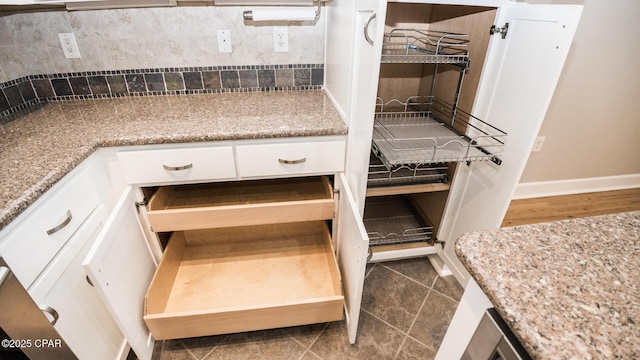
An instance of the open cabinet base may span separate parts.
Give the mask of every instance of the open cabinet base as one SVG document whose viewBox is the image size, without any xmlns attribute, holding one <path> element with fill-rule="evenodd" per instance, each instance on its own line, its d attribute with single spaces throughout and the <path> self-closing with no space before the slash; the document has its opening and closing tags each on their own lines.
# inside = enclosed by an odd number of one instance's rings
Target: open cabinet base
<svg viewBox="0 0 640 360">
<path fill-rule="evenodd" d="M 156 340 L 202 336 L 300 325 L 342 320 L 344 300 L 337 266 L 328 229 L 323 221 L 285 224 L 175 232 L 172 236 L 146 296 L 144 320 Z"/>
</svg>

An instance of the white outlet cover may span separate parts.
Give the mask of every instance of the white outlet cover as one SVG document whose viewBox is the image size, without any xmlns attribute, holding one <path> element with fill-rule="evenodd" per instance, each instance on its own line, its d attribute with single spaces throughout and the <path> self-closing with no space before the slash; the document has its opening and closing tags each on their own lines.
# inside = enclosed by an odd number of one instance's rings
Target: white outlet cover
<svg viewBox="0 0 640 360">
<path fill-rule="evenodd" d="M 533 147 L 531 152 L 540 152 L 542 149 L 544 142 L 546 138 L 545 136 L 538 136 L 535 140 Z"/>
<path fill-rule="evenodd" d="M 273 30 L 274 48 L 274 52 L 288 52 L 288 31 L 287 27 L 274 27 Z"/>
<path fill-rule="evenodd" d="M 231 53 L 232 51 L 232 47 L 230 34 L 230 30 L 217 30 L 218 50 L 221 53 Z"/>
<path fill-rule="evenodd" d="M 65 58 L 70 59 L 77 58 L 81 58 L 81 57 L 74 33 L 58 33 L 58 35 L 60 42 Z"/>
</svg>

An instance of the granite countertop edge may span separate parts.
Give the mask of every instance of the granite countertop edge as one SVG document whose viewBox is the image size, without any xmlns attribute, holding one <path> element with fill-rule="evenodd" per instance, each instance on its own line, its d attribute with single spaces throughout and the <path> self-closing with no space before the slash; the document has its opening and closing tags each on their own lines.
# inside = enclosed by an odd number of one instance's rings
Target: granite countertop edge
<svg viewBox="0 0 640 360">
<path fill-rule="evenodd" d="M 627 212 L 466 233 L 456 239 L 455 252 L 461 262 L 486 295 L 530 355 L 535 359 L 556 359 L 593 358 L 603 359 L 636 358 L 640 355 L 640 333 L 636 324 L 640 323 L 640 286 L 635 284 L 640 280 L 640 274 L 633 270 L 640 267 L 640 211 Z"/>
<path fill-rule="evenodd" d="M 308 104 L 309 98 L 323 103 L 317 106 L 312 104 L 307 106 L 314 110 L 309 113 L 308 118 L 325 116 L 329 118 L 328 122 L 319 126 L 292 125 L 282 128 L 263 127 L 246 130 L 240 129 L 236 126 L 231 126 L 229 130 L 222 129 L 211 132 L 204 131 L 200 134 L 196 131 L 188 134 L 164 133 L 123 135 L 107 133 L 95 138 L 74 144 L 62 157 L 56 159 L 55 163 L 43 170 L 42 176 L 32 180 L 19 191 L 0 186 L 5 195 L 11 197 L 0 209 L 0 231 L 7 226 L 60 180 L 98 149 L 109 147 L 154 145 L 256 139 L 270 139 L 294 137 L 346 135 L 347 130 L 338 113 L 328 100 L 323 91 L 311 90 L 294 92 L 281 92 L 287 97 L 286 102 L 301 96 Z M 91 104 L 87 107 L 100 106 L 104 99 L 76 100 L 53 102 L 54 109 L 49 109 L 46 105 L 38 107 L 35 114 L 27 114 L 9 124 L 18 128 L 21 121 L 40 121 L 51 116 L 60 118 L 60 112 L 66 112 L 65 104 L 70 104 L 70 108 L 77 104 Z M 19 146 L 26 145 L 31 139 L 26 136 L 24 140 L 17 139 Z M 173 102 L 176 98 L 188 99 L 190 95 L 176 97 L 166 96 Z M 260 94 L 238 93 L 238 96 L 264 96 Z M 112 101 L 137 101 L 138 99 L 108 99 Z M 164 95 L 149 101 L 162 102 Z M 273 99 L 277 94 L 269 93 L 264 95 Z M 224 94 L 226 101 L 235 94 Z M 227 117 L 219 116 L 222 122 L 228 121 Z M 198 114 L 199 118 L 195 121 L 202 122 L 202 114 Z M 34 154 L 28 155 L 35 157 L 39 155 L 33 150 Z M 176 115 L 170 113 L 169 118 Z M 214 97 L 219 94 L 208 95 Z M 277 117 L 273 113 L 270 117 Z M 158 117 L 159 121 L 166 121 Z M 38 151 L 45 151 L 41 147 Z M 259 117 L 260 112 L 254 116 Z M 0 132 L 0 138 L 4 135 Z M 3 151 L 9 151 L 6 147 Z M 156 111 L 153 115 L 158 116 Z"/>
</svg>

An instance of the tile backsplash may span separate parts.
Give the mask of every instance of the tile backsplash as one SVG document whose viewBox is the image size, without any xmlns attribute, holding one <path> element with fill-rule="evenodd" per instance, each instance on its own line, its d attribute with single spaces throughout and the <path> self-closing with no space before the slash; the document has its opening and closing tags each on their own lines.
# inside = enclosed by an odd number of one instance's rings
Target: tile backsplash
<svg viewBox="0 0 640 360">
<path fill-rule="evenodd" d="M 38 12 L 0 16 L 0 123 L 5 122 L 40 103 L 53 100 L 87 98 L 216 92 L 319 88 L 323 82 L 324 18 L 323 13 L 316 22 L 301 22 L 261 24 L 243 20 L 242 13 L 250 7 L 197 6 L 193 7 L 146 8 L 102 10 Z M 57 34 L 70 32 L 75 34 L 81 56 L 77 59 L 65 59 Z M 273 29 L 275 25 L 288 27 L 289 52 L 273 52 Z M 220 28 L 231 32 L 232 53 L 218 53 L 217 32 Z"/>
<path fill-rule="evenodd" d="M 297 64 L 291 65 L 216 66 L 210 67 L 166 68 L 65 73 L 42 75 L 32 75 L 0 84 L 0 124 L 11 120 L 43 102 L 60 100 L 133 96 L 250 91 L 255 91 L 319 89 L 323 85 L 324 69 L 323 64 Z"/>
<path fill-rule="evenodd" d="M 323 13 L 316 22 L 295 22 L 264 25 L 243 20 L 242 12 L 252 8 L 242 7 L 199 6 L 195 7 L 183 7 L 41 12 L 0 16 L 0 83 L 31 75 L 117 70 L 122 69 L 147 69 L 185 67 L 274 65 L 281 64 L 323 64 L 324 36 L 324 18 Z M 75 33 L 81 59 L 65 59 L 57 33 Z M 273 51 L 273 25 L 288 27 L 289 51 L 282 53 Z M 217 30 L 228 29 L 231 35 L 232 53 L 218 53 Z"/>
</svg>

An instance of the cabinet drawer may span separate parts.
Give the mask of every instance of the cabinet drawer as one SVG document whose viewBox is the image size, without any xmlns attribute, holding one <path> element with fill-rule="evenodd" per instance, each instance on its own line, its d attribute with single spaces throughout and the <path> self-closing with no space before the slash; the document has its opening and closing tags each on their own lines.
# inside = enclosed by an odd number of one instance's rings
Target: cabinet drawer
<svg viewBox="0 0 640 360">
<path fill-rule="evenodd" d="M 232 147 L 225 147 L 192 148 L 156 150 L 128 151 L 120 151 L 117 155 L 126 179 L 129 184 L 140 184 L 182 182 L 217 179 L 228 179 L 236 176 L 234 156 Z"/>
<path fill-rule="evenodd" d="M 150 200 L 148 207 L 148 218 L 153 230 L 157 232 L 253 225 L 303 221 L 324 220 L 333 218 L 334 206 L 333 192 L 328 177 L 297 178 L 188 185 L 181 185 L 160 187 Z"/>
<path fill-rule="evenodd" d="M 236 151 L 238 163 L 238 172 L 241 177 L 267 176 L 282 175 L 332 173 L 344 171 L 345 141 L 337 141 L 293 143 L 237 146 Z"/>
<path fill-rule="evenodd" d="M 312 222 L 256 226 L 228 229 L 212 229 L 175 232 L 171 238 L 145 298 L 144 320 L 156 340 L 190 337 L 239 332 L 340 320 L 343 314 L 343 297 L 339 274 L 326 223 L 322 221 Z"/>
<path fill-rule="evenodd" d="M 2 255 L 25 288 L 31 284 L 44 268 L 65 244 L 73 234 L 100 202 L 99 194 L 88 172 L 82 172 L 76 175 L 60 188 L 53 193 L 35 212 L 8 237 L 0 249 Z"/>
</svg>

